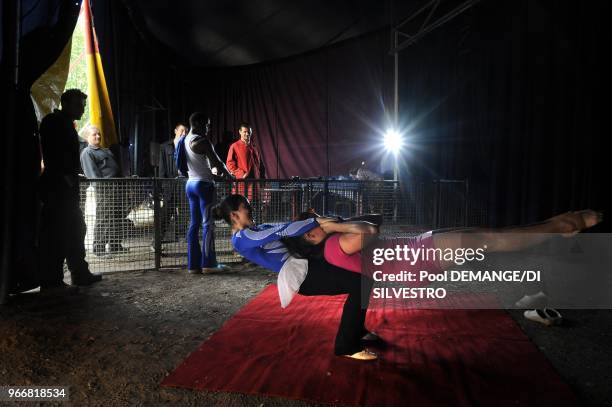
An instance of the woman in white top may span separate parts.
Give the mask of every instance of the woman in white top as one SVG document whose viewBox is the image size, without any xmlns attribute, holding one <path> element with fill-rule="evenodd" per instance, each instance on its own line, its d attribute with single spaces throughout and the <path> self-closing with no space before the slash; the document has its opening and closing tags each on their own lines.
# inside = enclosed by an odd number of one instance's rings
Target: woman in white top
<svg viewBox="0 0 612 407">
<path fill-rule="evenodd" d="M 190 223 L 187 235 L 188 251 L 188 271 L 192 274 L 213 271 L 223 267 L 217 264 L 214 246 L 214 222 L 211 211 L 215 201 L 215 188 L 211 165 L 221 169 L 230 179 L 234 178 L 216 153 L 213 146 L 208 137 L 210 122 L 207 116 L 200 112 L 195 112 L 190 117 L 191 130 L 184 141 L 188 174 L 188 180 L 186 184 L 186 192 L 190 207 Z M 199 236 L 199 230 L 202 224 L 202 246 L 200 249 Z"/>
</svg>

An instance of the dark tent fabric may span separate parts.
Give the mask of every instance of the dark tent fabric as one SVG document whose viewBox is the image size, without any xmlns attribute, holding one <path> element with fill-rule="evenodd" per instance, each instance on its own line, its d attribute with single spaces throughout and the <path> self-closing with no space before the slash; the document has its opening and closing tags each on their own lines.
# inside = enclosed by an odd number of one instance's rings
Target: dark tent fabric
<svg viewBox="0 0 612 407">
<path fill-rule="evenodd" d="M 72 35 L 79 13 L 81 1 L 48 0 L 43 2 L 22 0 L 18 5 L 3 2 L 2 24 L 3 28 L 2 83 L 3 95 L 7 95 L 9 108 L 3 111 L 2 121 L 4 128 L 2 155 L 2 172 L 3 198 L 0 204 L 2 220 L 2 279 L 0 285 L 0 303 L 10 289 L 16 291 L 37 286 L 36 259 L 35 253 L 38 210 L 37 191 L 36 187 L 40 166 L 37 121 L 30 96 L 30 88 L 35 80 L 56 60 Z M 18 69 L 15 69 L 15 61 L 9 53 L 14 53 L 18 50 Z M 19 41 L 10 35 L 12 29 L 14 33 L 19 26 Z M 15 17 L 19 11 L 21 17 L 18 25 Z M 8 45 L 4 39 L 12 39 Z"/>
<path fill-rule="evenodd" d="M 272 0 L 254 2 L 245 0 L 226 1 L 222 0 L 181 2 L 179 7 L 169 7 L 165 2 L 152 2 L 144 0 L 123 0 L 139 32 L 149 43 L 160 51 L 181 60 L 184 66 L 241 66 L 272 61 L 300 54 L 362 35 L 388 25 L 391 1 L 366 0 L 337 1 L 315 0 L 291 2 Z M 394 12 L 403 14 L 419 5 L 423 0 L 398 3 L 394 7 Z"/>
<path fill-rule="evenodd" d="M 562 211 L 586 207 L 604 208 L 605 157 L 602 149 L 596 148 L 602 137 L 603 107 L 595 101 L 604 96 L 603 85 L 607 80 L 601 54 L 608 37 L 603 20 L 605 5 L 527 1 L 483 1 L 400 52 L 399 70 L 400 119 L 407 129 L 408 147 L 401 158 L 404 182 L 411 182 L 412 177 L 470 179 L 470 194 L 489 211 L 488 225 L 498 226 L 534 221 Z M 187 54 L 171 56 L 159 42 L 172 23 L 153 34 L 146 21 L 159 23 L 158 10 L 150 11 L 134 2 L 119 3 L 99 1 L 95 13 L 97 25 L 104 24 L 107 37 L 100 40 L 118 110 L 125 144 L 134 144 L 136 128 L 141 135 L 140 174 L 152 173 L 146 166 L 146 140 L 167 138 L 173 121 L 183 120 L 196 108 L 208 112 L 213 120 L 213 136 L 217 139 L 243 119 L 251 122 L 269 174 L 275 177 L 334 175 L 345 173 L 364 159 L 375 166 L 381 158 L 380 139 L 389 122 L 385 114 L 392 102 L 392 63 L 388 30 L 378 31 L 294 57 L 243 67 L 197 68 Z M 196 27 L 178 26 L 172 38 Z M 164 109 L 135 114 L 159 103 Z M 112 43 L 139 44 L 134 47 L 111 47 Z"/>
<path fill-rule="evenodd" d="M 605 6 L 603 2 L 589 3 L 534 1 L 484 1 L 402 52 L 400 58 L 400 116 L 408 128 L 412 147 L 404 159 L 411 175 L 457 179 L 468 178 L 480 200 L 488 203 L 489 225 L 500 226 L 540 220 L 564 211 L 590 207 L 602 209 L 606 207 L 606 151 L 600 147 L 605 138 L 604 105 L 609 75 L 602 53 L 610 39 L 604 22 Z"/>
</svg>

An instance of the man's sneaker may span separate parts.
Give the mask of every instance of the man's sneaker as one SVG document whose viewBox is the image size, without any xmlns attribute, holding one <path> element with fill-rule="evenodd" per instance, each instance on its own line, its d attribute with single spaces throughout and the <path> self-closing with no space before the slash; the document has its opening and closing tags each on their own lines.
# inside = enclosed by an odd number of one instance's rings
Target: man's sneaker
<svg viewBox="0 0 612 407">
<path fill-rule="evenodd" d="M 198 268 L 199 269 L 189 269 L 188 272 L 190 274 L 202 274 L 202 269 Z"/>
<path fill-rule="evenodd" d="M 41 286 L 40 289 L 41 294 L 50 295 L 72 295 L 78 293 L 78 287 L 69 285 L 63 282 L 59 283 L 61 284 L 46 286 Z"/>
<path fill-rule="evenodd" d="M 72 284 L 76 286 L 88 286 L 93 284 L 102 280 L 102 274 L 96 273 L 86 272 L 88 273 L 83 273 L 71 276 Z"/>
<path fill-rule="evenodd" d="M 546 308 L 540 309 L 528 310 L 524 312 L 524 317 L 527 319 L 546 325 L 546 326 L 559 325 L 562 323 L 562 317 L 560 313 L 556 310 L 552 308 Z"/>
<path fill-rule="evenodd" d="M 545 308 L 548 304 L 548 300 L 547 296 L 542 290 L 537 293 L 532 295 L 527 295 L 523 296 L 520 300 L 515 303 L 515 307 L 522 309 L 536 309 Z"/>
<path fill-rule="evenodd" d="M 206 267 L 202 269 L 203 274 L 210 274 L 228 272 L 232 270 L 229 266 L 222 264 L 218 264 L 217 266 L 213 267 Z"/>
</svg>

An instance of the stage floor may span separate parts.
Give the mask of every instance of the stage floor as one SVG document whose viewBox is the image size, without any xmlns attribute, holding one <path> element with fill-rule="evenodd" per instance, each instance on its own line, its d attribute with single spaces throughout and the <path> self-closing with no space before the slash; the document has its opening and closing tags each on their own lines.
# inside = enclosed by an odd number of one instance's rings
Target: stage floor
<svg viewBox="0 0 612 407">
<path fill-rule="evenodd" d="M 6 385 L 67 385 L 71 387 L 71 405 L 97 404 L 122 405 L 138 402 L 148 405 L 197 405 L 302 406 L 310 404 L 301 401 L 223 393 L 209 393 L 159 387 L 159 383 L 187 356 L 264 287 L 275 280 L 275 275 L 250 264 L 235 264 L 233 273 L 210 275 L 189 275 L 183 270 L 167 270 L 110 274 L 100 283 L 80 291 L 77 295 L 60 298 L 31 293 L 12 298 L 9 304 L 0 308 L 0 383 Z M 512 316 L 564 379 L 587 405 L 608 405 L 612 399 L 610 380 L 612 368 L 612 311 L 574 311 L 563 311 L 566 322 L 562 327 L 548 328 L 523 319 L 520 311 L 510 311 Z"/>
</svg>

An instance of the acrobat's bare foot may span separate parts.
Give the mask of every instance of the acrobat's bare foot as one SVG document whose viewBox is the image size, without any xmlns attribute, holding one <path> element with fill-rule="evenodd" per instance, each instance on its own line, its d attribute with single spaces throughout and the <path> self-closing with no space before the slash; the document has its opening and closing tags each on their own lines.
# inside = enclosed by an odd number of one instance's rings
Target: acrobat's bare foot
<svg viewBox="0 0 612 407">
<path fill-rule="evenodd" d="M 569 212 L 556 216 L 551 219 L 556 225 L 559 232 L 567 236 L 573 235 L 581 231 L 592 227 L 601 222 L 603 218 L 603 213 L 591 210 L 581 210 L 583 211 Z"/>
<path fill-rule="evenodd" d="M 581 216 L 583 220 L 586 229 L 590 228 L 602 222 L 603 220 L 603 212 L 594 211 L 589 209 L 590 210 L 585 210 L 579 211 L 574 213 Z"/>
</svg>

